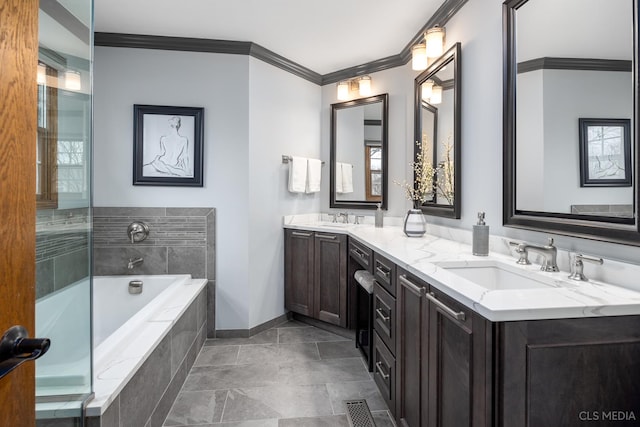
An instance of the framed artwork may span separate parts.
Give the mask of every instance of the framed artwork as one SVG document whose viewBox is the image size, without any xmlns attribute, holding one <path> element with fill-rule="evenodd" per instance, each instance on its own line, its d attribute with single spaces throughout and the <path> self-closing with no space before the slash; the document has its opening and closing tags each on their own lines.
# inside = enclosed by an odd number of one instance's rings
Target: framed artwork
<svg viewBox="0 0 640 427">
<path fill-rule="evenodd" d="M 630 119 L 601 119 L 579 118 L 580 187 L 623 187 L 632 185 L 631 147 L 630 140 Z"/>
<path fill-rule="evenodd" d="M 135 104 L 134 109 L 134 126 L 133 185 L 174 186 L 180 186 L 203 187 L 203 122 L 204 108 L 139 105 Z"/>
</svg>

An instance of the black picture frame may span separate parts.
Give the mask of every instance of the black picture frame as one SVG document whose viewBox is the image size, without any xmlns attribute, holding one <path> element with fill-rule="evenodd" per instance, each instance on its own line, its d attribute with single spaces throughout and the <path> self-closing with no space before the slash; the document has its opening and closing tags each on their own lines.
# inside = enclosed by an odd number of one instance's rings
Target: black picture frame
<svg viewBox="0 0 640 427">
<path fill-rule="evenodd" d="M 203 187 L 203 160 L 204 108 L 198 107 L 183 107 L 144 105 L 134 104 L 133 185 Z"/>
<path fill-rule="evenodd" d="M 630 128 L 630 119 L 615 119 L 579 118 L 579 144 L 580 166 L 580 187 L 628 187 L 632 186 Z"/>
</svg>

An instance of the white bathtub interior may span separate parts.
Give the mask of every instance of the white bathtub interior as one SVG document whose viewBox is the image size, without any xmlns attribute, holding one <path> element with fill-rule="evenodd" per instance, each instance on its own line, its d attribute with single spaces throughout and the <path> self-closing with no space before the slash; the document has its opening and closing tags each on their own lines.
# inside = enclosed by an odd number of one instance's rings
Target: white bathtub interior
<svg viewBox="0 0 640 427">
<path fill-rule="evenodd" d="M 36 303 L 36 325 L 35 336 L 48 338 L 52 341 L 50 348 L 46 354 L 36 361 L 36 396 L 50 396 L 86 394 L 91 392 L 91 291 L 90 281 L 88 277 L 40 299 Z"/>
</svg>

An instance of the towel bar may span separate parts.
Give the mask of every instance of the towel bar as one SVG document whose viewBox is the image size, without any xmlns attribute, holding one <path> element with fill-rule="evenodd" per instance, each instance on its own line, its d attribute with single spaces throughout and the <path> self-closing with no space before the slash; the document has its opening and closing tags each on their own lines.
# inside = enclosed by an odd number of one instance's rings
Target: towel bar
<svg viewBox="0 0 640 427">
<path fill-rule="evenodd" d="M 282 155 L 282 163 L 285 164 L 289 163 L 292 159 L 292 157 L 288 155 Z M 322 165 L 326 164 L 324 163 L 326 162 L 322 161 Z"/>
</svg>

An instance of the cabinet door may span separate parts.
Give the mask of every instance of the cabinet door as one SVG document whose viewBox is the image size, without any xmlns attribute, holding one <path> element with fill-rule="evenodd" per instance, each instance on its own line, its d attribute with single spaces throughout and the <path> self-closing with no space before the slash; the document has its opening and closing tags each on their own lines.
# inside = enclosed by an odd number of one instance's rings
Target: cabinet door
<svg viewBox="0 0 640 427">
<path fill-rule="evenodd" d="M 347 264 L 346 236 L 338 234 L 321 233 L 317 232 L 315 237 L 314 257 L 315 261 L 314 271 L 314 317 L 320 320 L 343 327 L 347 326 L 347 288 L 346 284 Z"/>
<path fill-rule="evenodd" d="M 285 308 L 297 313 L 308 316 L 312 316 L 313 312 L 314 248 L 314 233 L 305 231 L 301 231 L 286 229 L 285 232 Z"/>
<path fill-rule="evenodd" d="M 429 353 L 428 366 L 429 388 L 429 426 L 455 427 L 484 426 L 491 426 L 491 358 L 487 350 L 491 350 L 491 329 L 488 321 L 456 301 L 437 290 L 433 288 L 425 295 L 429 302 Z"/>
<path fill-rule="evenodd" d="M 640 316 L 607 317 L 509 322 L 500 323 L 498 327 L 500 342 L 498 395 L 501 399 L 497 425 L 506 427 L 589 426 L 637 426 L 640 422 Z"/>
<path fill-rule="evenodd" d="M 414 427 L 427 426 L 428 402 L 427 398 L 428 388 L 427 374 L 428 338 L 428 309 L 429 305 L 425 295 L 428 289 L 425 283 L 410 277 L 402 271 L 397 278 L 397 290 L 398 294 L 397 305 L 397 330 L 396 353 L 398 380 L 397 393 L 398 400 L 396 414 L 399 424 L 404 427 Z"/>
</svg>

